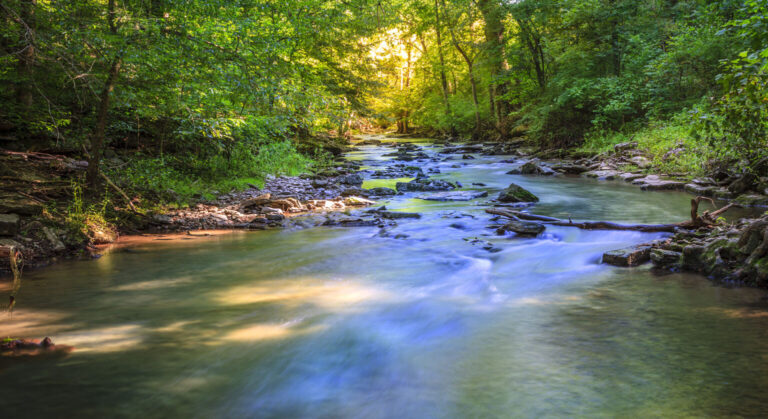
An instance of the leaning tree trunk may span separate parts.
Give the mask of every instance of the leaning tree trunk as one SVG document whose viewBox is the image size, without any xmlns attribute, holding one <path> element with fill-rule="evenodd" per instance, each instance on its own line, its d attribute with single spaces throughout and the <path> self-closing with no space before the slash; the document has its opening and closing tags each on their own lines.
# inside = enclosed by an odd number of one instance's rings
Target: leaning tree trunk
<svg viewBox="0 0 768 419">
<path fill-rule="evenodd" d="M 91 141 L 91 147 L 89 159 L 89 165 L 87 171 L 86 180 L 91 193 L 95 193 L 100 182 L 100 163 L 105 141 L 106 127 L 111 96 L 119 74 L 122 62 L 122 52 L 118 52 L 112 60 L 103 89 L 100 95 L 100 100 L 98 108 L 96 126 Z M 113 35 L 117 35 L 117 25 L 116 21 L 117 13 L 115 0 L 109 0 L 107 18 L 110 31 Z"/>
<path fill-rule="evenodd" d="M 37 4 L 37 0 L 22 1 L 20 17 L 22 26 L 22 38 L 24 46 L 18 57 L 17 72 L 19 80 L 17 90 L 17 102 L 21 111 L 26 113 L 31 107 L 33 102 L 32 83 L 32 73 L 35 56 L 35 44 L 34 40 L 35 34 L 35 8 Z"/>
</svg>

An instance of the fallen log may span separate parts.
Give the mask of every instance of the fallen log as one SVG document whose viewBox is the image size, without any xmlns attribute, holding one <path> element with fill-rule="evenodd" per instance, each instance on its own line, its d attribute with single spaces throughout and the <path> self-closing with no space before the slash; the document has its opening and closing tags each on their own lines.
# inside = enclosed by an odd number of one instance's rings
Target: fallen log
<svg viewBox="0 0 768 419">
<path fill-rule="evenodd" d="M 664 232 L 673 233 L 680 229 L 685 229 L 710 228 L 717 224 L 717 217 L 737 205 L 732 203 L 712 212 L 706 211 L 699 216 L 698 209 L 699 203 L 703 200 L 713 201 L 705 197 L 697 197 L 691 200 L 691 220 L 679 223 L 665 224 L 621 224 L 603 221 L 591 222 L 574 222 L 570 220 L 564 220 L 552 217 L 531 214 L 513 210 L 492 208 L 485 211 L 490 214 L 502 216 L 515 220 L 522 220 L 537 221 L 551 225 L 559 226 L 572 227 L 588 230 L 607 230 L 653 232 Z"/>
</svg>

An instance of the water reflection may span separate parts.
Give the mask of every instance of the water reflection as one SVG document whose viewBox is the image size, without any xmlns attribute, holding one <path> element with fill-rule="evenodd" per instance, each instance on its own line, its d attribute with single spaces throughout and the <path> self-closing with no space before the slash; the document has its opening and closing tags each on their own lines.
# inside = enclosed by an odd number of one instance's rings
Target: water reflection
<svg viewBox="0 0 768 419">
<path fill-rule="evenodd" d="M 494 235 L 482 200 L 454 203 L 423 201 L 410 194 L 381 201 L 391 209 L 423 213 L 421 220 L 403 220 L 383 234 L 378 228 L 322 228 L 229 234 L 170 240 L 138 239 L 128 248 L 115 248 L 97 261 L 64 263 L 45 270 L 27 272 L 15 314 L 0 318 L 0 334 L 40 338 L 45 335 L 77 347 L 68 358 L 14 364 L 0 372 L 0 402 L 5 410 L 30 416 L 123 417 L 404 417 L 761 416 L 768 407 L 762 394 L 768 387 L 767 307 L 763 291 L 717 288 L 700 277 L 676 274 L 658 277 L 645 268 L 623 270 L 598 264 L 602 252 L 665 236 L 661 234 L 586 231 L 552 226 L 539 240 Z M 423 163 L 444 178 L 495 194 L 510 182 L 519 183 L 543 198 L 534 211 L 545 215 L 624 222 L 668 222 L 686 219 L 690 196 L 679 193 L 646 193 L 622 183 L 604 184 L 585 179 L 508 176 L 504 157 L 479 157 L 463 166 L 456 160 Z M 369 146 L 352 156 L 375 169 L 383 166 L 382 154 L 392 150 Z M 476 238 L 500 250 L 494 254 L 472 242 Z"/>
</svg>

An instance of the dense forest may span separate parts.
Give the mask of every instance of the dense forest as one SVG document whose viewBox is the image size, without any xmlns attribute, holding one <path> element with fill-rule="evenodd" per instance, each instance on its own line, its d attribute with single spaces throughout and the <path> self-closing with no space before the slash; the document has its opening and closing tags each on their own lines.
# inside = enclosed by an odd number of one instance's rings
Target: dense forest
<svg viewBox="0 0 768 419">
<path fill-rule="evenodd" d="M 371 1 L 365 0 L 217 1 L 129 0 L 2 0 L 0 79 L 6 87 L 0 94 L 0 141 L 3 148 L 63 153 L 88 159 L 88 185 L 99 194 L 102 172 L 131 193 L 143 195 L 149 202 L 186 202 L 198 196 L 261 183 L 267 174 L 294 174 L 328 164 L 328 150 L 339 152 L 339 141 L 355 130 L 375 127 L 405 133 L 492 141 L 521 137 L 540 148 L 600 151 L 632 138 L 654 155 L 661 170 L 695 173 L 719 164 L 750 169 L 765 156 L 766 120 L 767 1 L 723 1 L 527 0 L 516 1 L 424 0 Z"/>
</svg>

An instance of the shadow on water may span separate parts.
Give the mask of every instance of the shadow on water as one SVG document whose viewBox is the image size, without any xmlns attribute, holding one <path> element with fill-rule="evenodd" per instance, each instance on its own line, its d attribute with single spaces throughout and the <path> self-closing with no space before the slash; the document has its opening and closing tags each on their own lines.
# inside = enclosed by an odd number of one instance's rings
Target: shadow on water
<svg viewBox="0 0 768 419">
<path fill-rule="evenodd" d="M 120 417 L 395 417 L 641 416 L 759 416 L 768 406 L 761 396 L 766 389 L 768 311 L 763 291 L 719 288 L 699 277 L 679 274 L 656 277 L 646 268 L 622 270 L 598 264 L 602 252 L 664 236 L 660 234 L 585 231 L 553 226 L 538 240 L 495 235 L 484 212 L 486 199 L 456 203 L 423 201 L 411 193 L 380 202 L 395 210 L 422 212 L 421 220 L 403 220 L 383 237 L 377 228 L 322 228 L 228 234 L 189 240 L 145 240 L 107 253 L 95 262 L 65 262 L 45 270 L 27 272 L 15 313 L 0 319 L 0 334 L 27 337 L 50 335 L 57 341 L 77 347 L 68 358 L 16 363 L 0 372 L 0 403 L 5 410 L 32 416 Z M 542 197 L 535 212 L 552 216 L 627 222 L 668 222 L 686 219 L 689 196 L 677 193 L 645 193 L 631 186 L 568 178 L 540 178 L 506 175 L 505 156 L 479 157 L 467 164 L 458 160 L 420 162 L 423 168 L 441 170 L 440 176 L 494 194 L 513 181 Z M 366 145 L 351 156 L 381 168 L 387 149 Z M 475 236 L 501 251 L 493 254 L 472 243 Z"/>
</svg>

